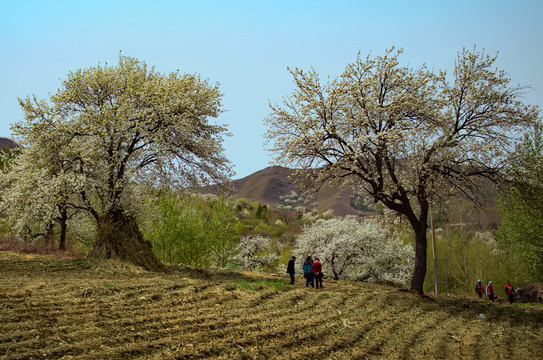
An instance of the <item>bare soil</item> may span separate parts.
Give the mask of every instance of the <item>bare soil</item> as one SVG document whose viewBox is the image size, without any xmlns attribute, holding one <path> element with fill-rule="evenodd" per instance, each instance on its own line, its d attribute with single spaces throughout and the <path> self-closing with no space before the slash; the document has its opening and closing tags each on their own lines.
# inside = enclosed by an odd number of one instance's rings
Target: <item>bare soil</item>
<svg viewBox="0 0 543 360">
<path fill-rule="evenodd" d="M 204 270 L 173 266 L 168 274 L 151 273 L 120 262 L 85 259 L 58 260 L 40 255 L 21 255 L 0 251 L 0 359 L 378 359 L 543 359 L 543 308 L 539 305 L 496 303 L 469 297 L 445 296 L 427 297 L 390 287 L 361 283 L 327 281 L 323 290 L 305 288 L 300 277 L 294 287 L 287 285 L 284 290 L 275 290 L 264 285 L 252 290 L 238 286 L 241 280 L 248 282 L 273 278 L 240 272 Z"/>
</svg>

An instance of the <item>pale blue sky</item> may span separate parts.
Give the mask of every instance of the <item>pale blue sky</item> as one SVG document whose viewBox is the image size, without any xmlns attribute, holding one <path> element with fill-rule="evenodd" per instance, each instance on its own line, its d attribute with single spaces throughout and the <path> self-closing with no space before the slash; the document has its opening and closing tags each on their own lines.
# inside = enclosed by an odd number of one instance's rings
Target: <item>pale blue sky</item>
<svg viewBox="0 0 543 360">
<path fill-rule="evenodd" d="M 224 112 L 217 121 L 228 124 L 233 136 L 225 141 L 226 155 L 233 162 L 238 179 L 270 165 L 271 156 L 264 150 L 263 139 L 264 129 L 263 120 L 269 112 L 268 101 L 279 102 L 293 90 L 290 74 L 286 70 L 287 66 L 308 69 L 311 65 L 322 75 L 338 76 L 349 62 L 354 61 L 358 51 L 380 55 L 392 45 L 404 48 L 403 64 L 417 67 L 425 63 L 431 68 L 452 69 L 456 55 L 464 46 L 470 48 L 475 44 L 490 53 L 499 52 L 498 65 L 510 75 L 513 84 L 532 85 L 533 90 L 525 96 L 525 103 L 543 106 L 543 1 L 463 1 L 348 1 L 344 0 L 326 1 L 241 1 L 113 1 L 29 1 L 0 0 L 0 67 L 2 71 L 0 93 L 0 137 L 11 137 L 10 124 L 20 119 L 22 114 L 16 98 L 34 94 L 43 99 L 56 90 L 69 71 L 105 63 L 116 64 L 119 53 L 138 58 L 162 72 L 180 71 L 199 74 L 213 83 L 218 82 L 224 95 Z"/>
</svg>

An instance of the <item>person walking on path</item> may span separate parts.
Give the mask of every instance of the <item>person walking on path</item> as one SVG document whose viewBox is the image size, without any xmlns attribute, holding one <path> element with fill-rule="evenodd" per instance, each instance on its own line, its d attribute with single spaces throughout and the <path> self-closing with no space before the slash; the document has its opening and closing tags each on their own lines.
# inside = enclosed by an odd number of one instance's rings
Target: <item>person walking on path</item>
<svg viewBox="0 0 543 360">
<path fill-rule="evenodd" d="M 309 287 L 310 284 L 312 288 L 313 286 L 314 288 L 314 275 L 312 271 L 313 261 L 310 254 L 309 253 L 303 265 L 303 268 L 304 276 L 306 280 L 306 287 Z"/>
<path fill-rule="evenodd" d="M 512 304 L 514 299 L 515 291 L 513 287 L 510 282 L 511 281 L 507 281 L 507 283 L 505 286 L 505 293 L 508 298 L 509 303 Z"/>
<path fill-rule="evenodd" d="M 319 260 L 320 259 L 316 258 L 315 261 L 312 266 L 312 271 L 314 275 L 316 284 L 316 288 L 318 289 L 320 283 L 320 287 L 322 290 L 322 279 L 323 275 L 322 270 L 322 265 Z"/>
<path fill-rule="evenodd" d="M 489 281 L 486 287 L 486 294 L 488 297 L 488 298 L 490 301 L 494 301 L 494 293 L 493 288 L 492 281 Z"/>
<path fill-rule="evenodd" d="M 483 284 L 482 286 L 481 280 L 478 280 L 478 281 L 475 287 L 475 292 L 478 294 L 479 298 L 482 298 L 483 288 Z"/>
<path fill-rule="evenodd" d="M 296 257 L 294 256 L 292 256 L 288 263 L 286 272 L 289 274 L 290 278 L 291 285 L 294 285 L 295 279 L 295 263 Z"/>
</svg>

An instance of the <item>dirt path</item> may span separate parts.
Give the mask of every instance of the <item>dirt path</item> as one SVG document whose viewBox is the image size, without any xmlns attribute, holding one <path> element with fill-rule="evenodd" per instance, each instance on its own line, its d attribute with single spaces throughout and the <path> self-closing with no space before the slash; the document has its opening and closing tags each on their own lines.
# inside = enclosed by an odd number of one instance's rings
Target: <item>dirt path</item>
<svg viewBox="0 0 543 360">
<path fill-rule="evenodd" d="M 117 263 L 104 263 L 79 260 L 56 261 L 49 259 L 0 252 L 0 359 L 365 359 L 369 358 L 398 359 L 543 359 L 543 309 L 539 307 L 490 303 L 477 299 L 442 296 L 437 299 L 427 298 L 392 288 L 362 283 L 328 282 L 323 290 L 306 289 L 301 282 L 280 292 L 264 287 L 255 291 L 241 288 L 236 284 L 240 280 L 262 279 L 248 274 L 180 269 L 166 275 L 149 273 Z"/>
</svg>

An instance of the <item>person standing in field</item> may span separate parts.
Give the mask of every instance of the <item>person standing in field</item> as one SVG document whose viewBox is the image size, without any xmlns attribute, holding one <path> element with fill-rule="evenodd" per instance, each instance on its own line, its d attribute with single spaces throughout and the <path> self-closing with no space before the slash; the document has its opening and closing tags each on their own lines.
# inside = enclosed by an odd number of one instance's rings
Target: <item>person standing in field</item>
<svg viewBox="0 0 543 360">
<path fill-rule="evenodd" d="M 486 294 L 488 297 L 488 298 L 490 301 L 494 301 L 494 293 L 493 288 L 492 281 L 489 281 L 486 287 Z"/>
<path fill-rule="evenodd" d="M 294 256 L 292 256 L 288 263 L 286 272 L 290 275 L 291 286 L 292 285 L 294 285 L 295 279 L 295 263 L 296 257 Z"/>
<path fill-rule="evenodd" d="M 482 298 L 483 288 L 481 281 L 482 280 L 478 280 L 478 281 L 475 287 L 475 291 L 479 297 L 480 298 Z"/>
<path fill-rule="evenodd" d="M 505 286 L 505 293 L 508 298 L 509 303 L 512 304 L 514 300 L 515 291 L 513 287 L 510 282 L 511 281 L 507 281 L 507 283 Z"/>
<path fill-rule="evenodd" d="M 318 289 L 320 283 L 320 287 L 322 290 L 322 279 L 323 275 L 322 270 L 322 265 L 319 260 L 320 259 L 316 258 L 315 261 L 312 266 L 312 271 L 314 275 L 316 284 L 316 288 Z"/>
<path fill-rule="evenodd" d="M 309 287 L 310 284 L 312 288 L 313 286 L 314 288 L 314 275 L 312 271 L 313 261 L 310 254 L 309 253 L 303 265 L 304 276 L 306 279 L 306 287 Z"/>
</svg>

